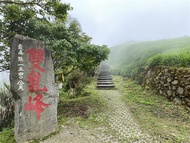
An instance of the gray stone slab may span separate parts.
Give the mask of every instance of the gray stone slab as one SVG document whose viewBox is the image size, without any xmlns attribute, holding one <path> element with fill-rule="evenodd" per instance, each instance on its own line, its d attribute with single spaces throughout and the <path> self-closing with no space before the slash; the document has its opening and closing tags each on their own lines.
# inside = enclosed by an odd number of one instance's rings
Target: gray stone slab
<svg viewBox="0 0 190 143">
<path fill-rule="evenodd" d="M 110 76 L 100 76 L 97 78 L 113 78 Z"/>
<path fill-rule="evenodd" d="M 98 80 L 112 80 L 112 78 L 98 78 Z"/>
<path fill-rule="evenodd" d="M 102 81 L 98 81 L 97 84 L 113 84 L 113 82 L 111 81 L 105 81 L 107 82 Z"/>
<path fill-rule="evenodd" d="M 100 84 L 96 86 L 99 88 L 111 88 L 116 87 L 112 84 L 108 85 L 101 84 L 100 86 Z"/>
<path fill-rule="evenodd" d="M 14 133 L 15 139 L 17 143 L 21 143 L 38 138 L 42 138 L 47 135 L 58 130 L 57 116 L 58 92 L 54 83 L 54 76 L 53 67 L 50 50 L 46 48 L 43 43 L 37 40 L 26 37 L 21 36 L 16 34 L 12 41 L 10 55 L 11 53 L 10 78 L 11 90 L 15 99 L 15 122 Z"/>
</svg>

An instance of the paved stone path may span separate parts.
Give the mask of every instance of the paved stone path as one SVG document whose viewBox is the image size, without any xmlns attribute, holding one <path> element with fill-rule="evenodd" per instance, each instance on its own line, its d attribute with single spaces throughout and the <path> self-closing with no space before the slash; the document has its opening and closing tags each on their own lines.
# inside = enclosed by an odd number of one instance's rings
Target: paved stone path
<svg viewBox="0 0 190 143">
<path fill-rule="evenodd" d="M 121 95 L 115 90 L 99 90 L 100 95 L 103 97 L 108 104 L 108 109 L 106 112 L 99 114 L 99 116 L 95 119 L 101 121 L 106 120 L 109 124 L 109 126 L 90 129 L 81 128 L 75 124 L 78 124 L 76 123 L 72 125 L 74 126 L 65 126 L 60 132 L 60 133 L 42 142 L 45 143 L 154 143 L 158 142 L 156 141 L 152 137 L 145 133 L 141 131 L 139 126 L 134 120 L 126 104 L 120 99 Z"/>
<path fill-rule="evenodd" d="M 147 134 L 142 132 L 138 124 L 136 124 L 132 116 L 125 103 L 120 99 L 121 95 L 115 90 L 103 90 L 99 92 L 101 93 L 101 94 L 107 102 L 109 107 L 106 113 L 108 117 L 108 122 L 112 131 L 115 132 L 115 135 L 106 135 L 105 133 L 101 133 L 98 137 L 104 142 L 117 143 L 123 142 L 122 143 L 126 142 L 127 143 L 129 142 L 134 143 L 148 143 L 155 142 L 152 137 Z"/>
</svg>

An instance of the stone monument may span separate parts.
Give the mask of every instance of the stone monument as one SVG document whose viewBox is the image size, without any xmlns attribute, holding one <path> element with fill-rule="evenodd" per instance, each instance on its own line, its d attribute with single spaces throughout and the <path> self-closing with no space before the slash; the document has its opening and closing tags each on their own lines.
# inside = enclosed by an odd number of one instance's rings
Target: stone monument
<svg viewBox="0 0 190 143">
<path fill-rule="evenodd" d="M 16 35 L 12 40 L 11 45 L 11 49 L 10 53 L 11 57 L 10 66 L 10 78 L 11 90 L 15 99 L 15 122 L 14 133 L 15 139 L 17 143 L 21 143 L 38 138 L 42 138 L 47 135 L 58 130 L 57 115 L 58 91 L 54 83 L 54 76 L 52 60 L 50 50 L 46 48 L 44 44 L 40 41 L 30 38 L 18 35 Z"/>
</svg>

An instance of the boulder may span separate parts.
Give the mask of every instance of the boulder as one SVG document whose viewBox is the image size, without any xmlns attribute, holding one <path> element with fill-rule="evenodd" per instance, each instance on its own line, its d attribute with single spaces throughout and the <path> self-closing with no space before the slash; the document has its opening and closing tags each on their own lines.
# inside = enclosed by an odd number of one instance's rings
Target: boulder
<svg viewBox="0 0 190 143">
<path fill-rule="evenodd" d="M 18 35 L 16 35 L 13 39 L 11 43 L 11 49 L 10 53 L 11 57 L 10 66 L 10 78 L 11 90 L 15 99 L 15 116 L 14 123 L 15 121 L 14 133 L 15 139 L 17 143 L 21 143 L 38 138 L 42 138 L 58 130 L 57 114 L 58 96 L 58 91 L 54 83 L 54 74 L 52 60 L 50 50 L 46 48 L 42 42 L 34 39 Z"/>
</svg>

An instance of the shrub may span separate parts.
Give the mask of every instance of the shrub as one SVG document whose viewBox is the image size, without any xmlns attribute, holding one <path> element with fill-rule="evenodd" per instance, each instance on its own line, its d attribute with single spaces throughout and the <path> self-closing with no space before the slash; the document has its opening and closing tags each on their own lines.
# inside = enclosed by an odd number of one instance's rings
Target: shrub
<svg viewBox="0 0 190 143">
<path fill-rule="evenodd" d="M 10 91 L 10 87 L 6 84 L 4 84 L 4 88 L 0 89 L 0 112 L 1 110 L 0 114 L 1 118 L 0 119 L 0 131 L 2 131 L 2 128 L 9 127 L 11 127 L 13 125 L 14 113 L 14 100 Z"/>
<path fill-rule="evenodd" d="M 1 131 L 0 134 L 0 143 L 16 143 L 16 141 L 14 139 L 14 129 L 3 129 L 2 133 Z"/>
<path fill-rule="evenodd" d="M 67 98 L 74 98 L 78 96 L 85 96 L 88 94 L 84 93 L 84 89 L 88 83 L 89 84 L 92 80 L 93 78 L 88 76 L 87 73 L 82 71 L 77 70 L 73 72 L 66 78 L 66 80 L 64 84 L 64 90 L 63 88 L 60 92 L 60 95 L 67 96 Z"/>
<path fill-rule="evenodd" d="M 153 56 L 147 60 L 147 65 L 151 67 L 163 65 L 163 66 L 167 66 L 182 67 L 189 67 L 190 65 L 190 53 L 187 51 L 182 51 L 180 52 L 170 52 L 169 54 L 169 52 L 162 54 L 158 54 L 154 56 Z"/>
</svg>

